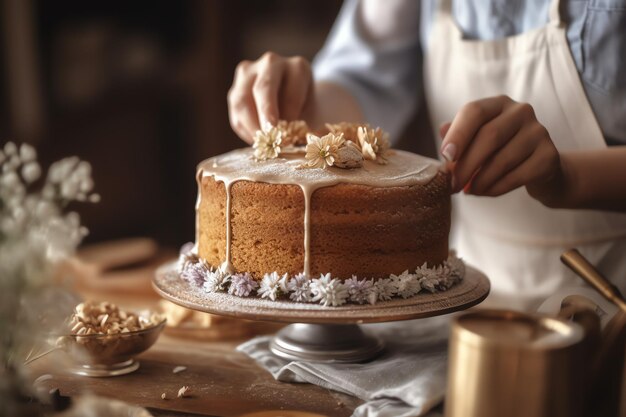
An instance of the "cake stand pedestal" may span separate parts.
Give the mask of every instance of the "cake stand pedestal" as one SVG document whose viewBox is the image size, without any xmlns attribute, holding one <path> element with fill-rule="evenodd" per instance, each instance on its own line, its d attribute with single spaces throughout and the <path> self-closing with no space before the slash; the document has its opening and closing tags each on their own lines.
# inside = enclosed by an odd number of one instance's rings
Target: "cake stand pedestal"
<svg viewBox="0 0 626 417">
<path fill-rule="evenodd" d="M 273 301 L 251 297 L 238 297 L 223 293 L 206 293 L 181 279 L 176 269 L 176 261 L 160 266 L 153 279 L 153 287 L 162 297 L 184 307 L 209 313 L 244 319 L 291 323 L 276 334 L 269 345 L 273 353 L 285 359 L 316 362 L 341 363 L 362 362 L 373 359 L 385 349 L 383 341 L 364 332 L 359 325 L 364 323 L 387 322 L 432 317 L 466 309 L 482 302 L 488 295 L 490 288 L 489 280 L 483 273 L 470 266 L 466 266 L 466 274 L 462 281 L 446 291 L 434 293 L 420 293 L 414 297 L 361 305 L 349 304 L 337 307 L 324 307 L 318 304 L 308 304 L 285 301 Z"/>
</svg>

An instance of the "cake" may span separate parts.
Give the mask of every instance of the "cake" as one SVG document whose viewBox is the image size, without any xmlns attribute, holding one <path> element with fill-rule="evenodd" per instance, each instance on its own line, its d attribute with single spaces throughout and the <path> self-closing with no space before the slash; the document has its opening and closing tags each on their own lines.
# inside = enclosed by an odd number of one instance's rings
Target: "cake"
<svg viewBox="0 0 626 417">
<path fill-rule="evenodd" d="M 273 280 L 273 289 L 266 298 L 274 299 L 289 292 L 289 284 L 322 281 L 334 288 L 344 287 L 343 302 L 351 298 L 347 282 L 373 288 L 387 282 L 396 281 L 395 295 L 413 295 L 425 288 L 434 291 L 449 286 L 463 274 L 455 257 L 449 255 L 448 238 L 450 227 L 450 178 L 438 161 L 408 152 L 389 149 L 383 131 L 367 127 L 359 128 L 359 134 L 347 139 L 329 125 L 331 132 L 321 138 L 310 134 L 306 148 L 299 145 L 297 137 L 284 142 L 280 131 L 275 128 L 258 134 L 254 148 L 243 148 L 208 159 L 199 164 L 197 172 L 198 194 L 196 209 L 196 240 L 193 250 L 186 256 L 182 255 L 181 273 L 194 281 L 207 280 L 194 271 L 183 271 L 188 264 L 205 268 L 210 277 L 209 289 L 249 295 L 255 290 L 263 297 Z M 250 291 L 229 290 L 229 285 L 237 280 L 242 283 L 242 276 Z M 403 276 L 406 286 L 412 279 L 416 284 L 402 293 L 397 287 Z"/>
</svg>

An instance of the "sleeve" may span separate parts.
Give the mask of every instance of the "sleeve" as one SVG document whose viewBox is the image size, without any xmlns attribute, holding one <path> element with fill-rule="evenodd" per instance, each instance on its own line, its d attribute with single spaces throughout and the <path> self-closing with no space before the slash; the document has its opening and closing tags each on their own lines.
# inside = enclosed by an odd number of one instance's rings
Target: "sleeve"
<svg viewBox="0 0 626 417">
<path fill-rule="evenodd" d="M 398 136 L 415 111 L 421 95 L 422 61 L 419 38 L 419 3 L 414 0 L 404 0 L 396 1 L 396 11 L 391 15 L 381 10 L 380 17 L 389 21 L 380 21 L 384 31 L 397 33 L 387 33 L 383 38 L 370 35 L 364 29 L 365 23 L 358 8 L 362 5 L 359 0 L 346 0 L 331 31 L 326 43 L 313 61 L 313 72 L 316 81 L 329 81 L 340 85 L 348 90 L 355 98 L 359 104 L 367 122 L 374 126 L 379 126 L 389 132 L 392 139 Z M 377 0 L 373 7 L 384 7 L 390 3 Z"/>
</svg>

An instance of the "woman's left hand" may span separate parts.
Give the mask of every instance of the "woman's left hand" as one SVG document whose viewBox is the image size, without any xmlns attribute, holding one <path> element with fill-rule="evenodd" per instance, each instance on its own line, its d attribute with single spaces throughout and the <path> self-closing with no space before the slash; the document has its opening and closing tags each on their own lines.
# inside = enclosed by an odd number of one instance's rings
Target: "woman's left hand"
<svg viewBox="0 0 626 417">
<path fill-rule="evenodd" d="M 506 96 L 497 96 L 471 102 L 462 107 L 451 123 L 444 124 L 441 128 L 442 144 L 440 152 L 449 163 L 452 173 L 452 188 L 454 193 L 463 190 L 467 193 L 484 196 L 498 196 L 525 185 L 529 193 L 540 201 L 546 192 L 555 190 L 554 184 L 562 175 L 560 156 L 552 141 L 546 128 L 538 121 L 530 104 L 517 102 Z"/>
</svg>

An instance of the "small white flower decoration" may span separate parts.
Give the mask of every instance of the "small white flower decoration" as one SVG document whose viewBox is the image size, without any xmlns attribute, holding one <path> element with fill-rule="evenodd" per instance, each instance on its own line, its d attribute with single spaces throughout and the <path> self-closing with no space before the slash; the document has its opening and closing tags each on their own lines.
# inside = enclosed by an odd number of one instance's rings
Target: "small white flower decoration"
<svg viewBox="0 0 626 417">
<path fill-rule="evenodd" d="M 373 285 L 373 280 L 369 280 L 365 279 L 359 280 L 354 274 L 351 278 L 344 281 L 348 291 L 350 301 L 360 304 L 370 301 L 370 296 L 372 292 Z"/>
<path fill-rule="evenodd" d="M 380 164 L 386 164 L 387 162 L 385 155 L 389 149 L 390 145 L 387 133 L 380 128 L 373 129 L 367 126 L 357 128 L 357 134 L 362 154 L 365 159 L 375 161 Z"/>
<path fill-rule="evenodd" d="M 343 145 L 344 141 L 343 134 L 336 135 L 332 133 L 330 133 L 320 138 L 310 133 L 307 137 L 306 153 L 305 158 L 307 162 L 304 165 L 304 167 L 313 168 L 324 168 L 324 169 L 333 165 L 337 156 L 337 151 L 339 147 Z"/>
<path fill-rule="evenodd" d="M 182 274 L 189 264 L 191 264 L 199 262 L 199 258 L 193 251 L 194 245 L 191 241 L 181 247 L 177 264 L 177 271 Z"/>
<path fill-rule="evenodd" d="M 212 271 L 207 274 L 206 280 L 203 285 L 203 289 L 207 292 L 211 293 L 214 292 L 222 292 L 227 290 L 230 282 L 231 275 L 226 272 L 221 270 L 219 268 Z"/>
<path fill-rule="evenodd" d="M 375 292 L 379 301 L 387 301 L 392 299 L 396 292 L 395 285 L 391 280 L 387 279 L 377 279 L 374 283 Z"/>
<path fill-rule="evenodd" d="M 259 288 L 257 292 L 263 298 L 268 298 L 273 301 L 274 301 L 280 296 L 281 292 L 281 280 L 285 278 L 287 274 L 285 274 L 281 277 L 275 270 L 274 272 L 264 275 Z"/>
<path fill-rule="evenodd" d="M 326 274 L 322 274 L 319 279 L 312 280 L 310 287 L 313 298 L 310 300 L 315 302 L 319 301 L 323 306 L 339 306 L 345 303 L 348 297 L 348 292 L 346 287 L 339 279 L 331 278 L 331 273 Z"/>
<path fill-rule="evenodd" d="M 249 273 L 245 273 L 241 274 L 235 274 L 231 276 L 231 283 L 227 293 L 241 297 L 247 297 L 259 286 L 257 281 L 253 279 Z"/>
<path fill-rule="evenodd" d="M 439 285 L 440 279 L 439 273 L 436 268 L 434 269 L 428 268 L 426 262 L 421 267 L 416 268 L 416 276 L 420 285 L 422 289 L 428 291 L 432 293 L 436 292 Z"/>
<path fill-rule="evenodd" d="M 197 286 L 203 286 L 209 279 L 210 275 L 213 271 L 206 261 L 197 259 L 196 261 L 190 260 L 187 262 L 185 262 L 183 268 L 180 273 L 182 278 L 186 280 L 191 284 Z"/>
<path fill-rule="evenodd" d="M 422 288 L 415 274 L 410 274 L 407 269 L 399 275 L 390 274 L 390 279 L 395 287 L 395 293 L 405 299 L 413 296 L 420 292 Z"/>
<path fill-rule="evenodd" d="M 287 288 L 289 292 L 289 296 L 292 301 L 299 302 L 309 302 L 311 298 L 310 280 L 306 276 L 304 273 L 300 273 L 293 277 L 289 281 Z"/>
<path fill-rule="evenodd" d="M 277 158 L 281 152 L 282 134 L 281 130 L 274 126 L 269 125 L 263 130 L 257 130 L 255 134 L 253 146 L 255 159 L 260 161 L 264 160 Z"/>
<path fill-rule="evenodd" d="M 400 274 L 378 279 L 359 279 L 355 275 L 343 282 L 329 274 L 321 274 L 319 279 L 310 279 L 301 273 L 289 278 L 288 274 L 281 275 L 277 272 L 265 274 L 260 284 L 248 273 L 239 273 L 231 275 L 219 269 L 215 270 L 200 258 L 193 258 L 192 245 L 187 243 L 181 250 L 181 256 L 191 256 L 178 261 L 185 265 L 180 273 L 181 278 L 209 292 L 227 292 L 233 296 L 248 297 L 256 290 L 256 295 L 274 301 L 283 295 L 288 295 L 290 300 L 297 302 L 318 302 L 324 306 L 338 306 L 349 302 L 357 304 L 369 303 L 374 305 L 378 301 L 387 301 L 397 297 L 407 298 L 417 295 L 422 289 L 431 292 L 445 291 L 463 279 L 465 272 L 464 263 L 451 251 L 449 258 L 440 265 L 429 268 L 426 263 L 416 269 L 414 274 L 405 271 Z M 4 219 L 0 226 L 0 232 L 8 227 L 19 228 L 20 207 L 16 207 L 13 219 Z M 27 199 L 24 203 L 26 209 L 41 208 L 42 213 L 52 210 L 52 216 L 56 215 L 54 209 L 41 202 Z M 77 227 L 80 234 L 78 218 L 70 212 L 66 221 Z M 8 226 L 7 220 L 12 220 Z"/>
</svg>

